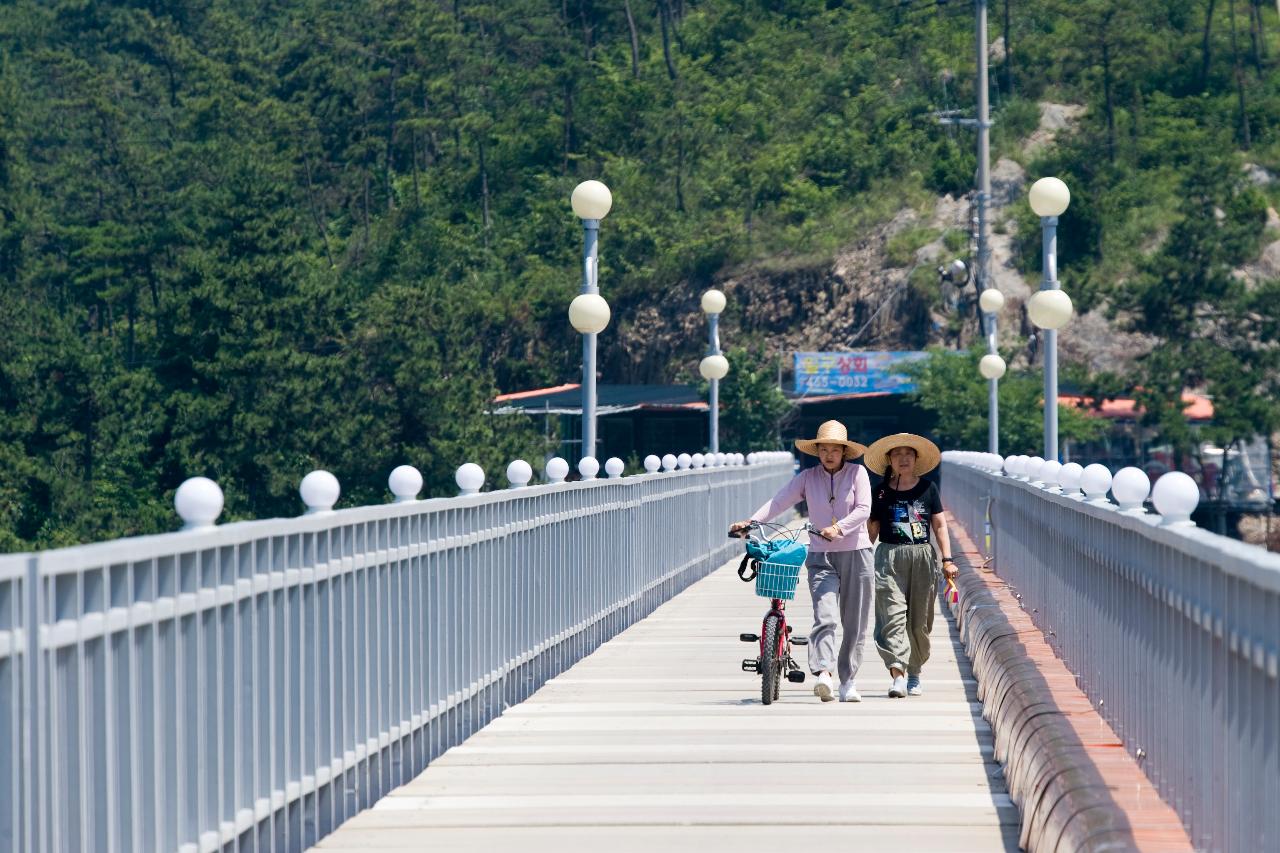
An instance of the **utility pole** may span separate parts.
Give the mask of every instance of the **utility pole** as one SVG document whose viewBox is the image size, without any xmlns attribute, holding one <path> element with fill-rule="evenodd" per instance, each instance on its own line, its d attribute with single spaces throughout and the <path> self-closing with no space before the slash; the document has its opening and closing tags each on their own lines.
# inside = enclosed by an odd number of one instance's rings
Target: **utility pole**
<svg viewBox="0 0 1280 853">
<path fill-rule="evenodd" d="M 989 137 L 991 125 L 989 111 L 987 0 L 975 0 L 976 28 L 977 90 L 977 134 L 978 190 L 976 202 L 978 221 L 977 250 L 978 254 L 975 272 L 975 289 L 980 294 L 988 287 L 989 273 L 988 205 L 990 200 L 990 160 Z M 998 411 L 998 379 L 989 379 L 989 421 L 988 452 L 995 454 L 999 452 Z M 997 354 L 997 317 L 995 313 L 984 313 L 989 354 Z"/>
<path fill-rule="evenodd" d="M 974 204 L 977 221 L 976 255 L 973 271 L 976 292 L 981 296 L 989 287 L 989 222 L 988 209 L 991 194 L 990 179 L 990 130 L 988 52 L 988 0 L 975 0 L 977 119 L 960 118 L 952 111 L 937 113 L 940 123 L 975 127 L 977 131 L 977 190 Z M 988 379 L 989 419 L 988 452 L 995 454 L 999 452 L 999 426 L 998 379 Z M 998 356 L 997 314 L 993 312 L 982 311 L 982 322 L 989 354 Z"/>
</svg>

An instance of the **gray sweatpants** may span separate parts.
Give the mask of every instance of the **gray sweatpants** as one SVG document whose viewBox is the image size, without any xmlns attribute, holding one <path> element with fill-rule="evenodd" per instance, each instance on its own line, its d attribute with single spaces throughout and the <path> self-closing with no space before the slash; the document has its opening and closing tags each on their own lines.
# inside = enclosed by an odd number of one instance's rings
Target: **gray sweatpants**
<svg viewBox="0 0 1280 853">
<path fill-rule="evenodd" d="M 931 544 L 890 544 L 881 542 L 875 553 L 875 640 L 877 649 L 887 668 L 904 670 L 911 675 L 918 675 L 931 654 L 930 639 L 934 618 L 938 570 L 935 554 Z"/>
<path fill-rule="evenodd" d="M 870 623 L 870 611 L 874 594 L 874 564 L 873 549 L 868 549 L 819 553 L 810 552 L 806 563 L 808 580 L 813 605 L 814 623 L 809 636 L 808 657 L 810 671 L 815 674 L 825 671 L 837 671 L 841 682 L 855 678 L 863 660 L 863 640 Z M 837 658 L 836 637 L 837 624 L 844 630 Z"/>
</svg>

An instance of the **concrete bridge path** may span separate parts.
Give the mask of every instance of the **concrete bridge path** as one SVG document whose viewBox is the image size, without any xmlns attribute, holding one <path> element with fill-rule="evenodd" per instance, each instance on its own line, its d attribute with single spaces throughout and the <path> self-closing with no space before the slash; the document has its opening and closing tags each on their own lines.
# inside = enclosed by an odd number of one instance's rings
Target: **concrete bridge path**
<svg viewBox="0 0 1280 853">
<path fill-rule="evenodd" d="M 887 699 L 889 680 L 869 637 L 860 681 L 862 703 L 820 703 L 812 693 L 812 678 L 799 685 L 783 682 L 781 700 L 765 708 L 759 701 L 759 676 L 740 671 L 741 658 L 755 656 L 754 647 L 737 640 L 740 632 L 757 632 L 767 604 L 735 576 L 736 560 L 694 585 L 431 764 L 422 774 L 338 828 L 314 849 L 330 853 L 384 850 L 483 851 L 498 849 L 564 851 L 599 844 L 617 853 L 687 850 L 744 853 L 770 843 L 894 851 L 1016 851 L 1017 816 L 992 755 L 990 727 L 982 720 L 969 665 L 949 617 L 935 619 L 933 657 L 925 671 L 926 696 Z M 812 613 L 802 584 L 787 612 L 799 634 L 808 634 Z"/>
</svg>

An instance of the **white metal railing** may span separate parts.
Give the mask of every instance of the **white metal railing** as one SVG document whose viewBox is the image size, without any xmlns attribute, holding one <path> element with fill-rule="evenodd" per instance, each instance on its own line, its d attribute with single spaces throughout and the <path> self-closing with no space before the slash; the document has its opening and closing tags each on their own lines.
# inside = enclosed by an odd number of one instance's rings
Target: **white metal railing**
<svg viewBox="0 0 1280 853">
<path fill-rule="evenodd" d="M 1027 460 L 947 452 L 942 471 L 944 505 L 977 540 L 989 518 L 992 533 L 989 556 L 1088 695 L 1186 825 L 1198 850 L 1256 851 L 1280 848 L 1280 555 L 1196 528 L 1188 519 L 1196 500 L 1195 486 L 1169 473 L 1157 480 L 1153 497 L 1160 516 L 1145 511 L 1145 475 L 1094 470 L 1081 495 L 1079 471 L 1072 471 L 1064 486 L 1056 468 L 1047 475 Z"/>
<path fill-rule="evenodd" d="M 714 458 L 722 467 L 682 468 L 679 457 L 663 472 L 416 501 L 415 471 L 396 469 L 397 503 L 333 511 L 337 480 L 311 475 L 303 491 L 313 508 L 303 517 L 212 526 L 222 497 L 208 481 L 179 491 L 190 530 L 0 559 L 0 849 L 27 853 L 304 849 L 585 654 L 730 557 L 740 545 L 724 537 L 728 524 L 767 499 L 794 471 L 790 453 Z"/>
</svg>

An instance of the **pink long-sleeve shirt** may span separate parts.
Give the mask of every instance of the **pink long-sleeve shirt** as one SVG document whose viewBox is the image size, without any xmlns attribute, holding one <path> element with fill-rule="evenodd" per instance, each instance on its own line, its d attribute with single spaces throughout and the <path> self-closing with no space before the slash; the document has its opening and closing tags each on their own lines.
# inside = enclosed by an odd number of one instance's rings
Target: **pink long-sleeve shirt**
<svg viewBox="0 0 1280 853">
<path fill-rule="evenodd" d="M 849 551 L 870 548 L 872 543 L 865 527 L 871 511 L 871 492 L 868 475 L 863 465 L 847 462 L 833 476 L 819 465 L 802 471 L 750 517 L 754 521 L 770 521 L 802 500 L 807 504 L 811 523 L 822 529 L 835 523 L 844 535 L 828 542 L 817 536 L 810 536 L 810 551 L 819 552 Z"/>
</svg>

